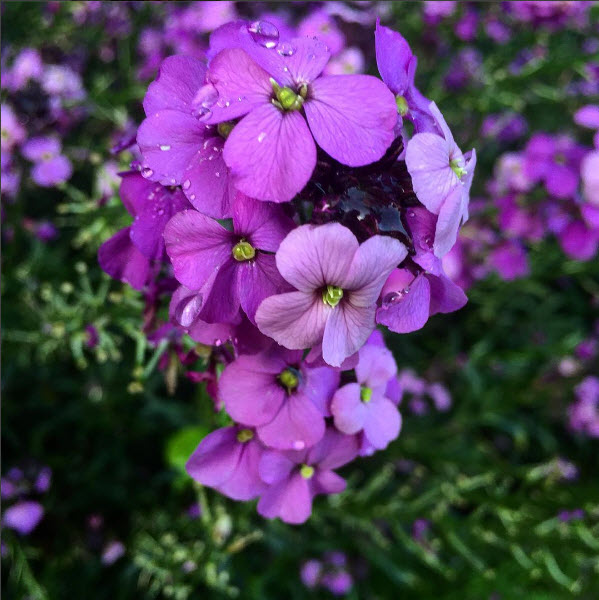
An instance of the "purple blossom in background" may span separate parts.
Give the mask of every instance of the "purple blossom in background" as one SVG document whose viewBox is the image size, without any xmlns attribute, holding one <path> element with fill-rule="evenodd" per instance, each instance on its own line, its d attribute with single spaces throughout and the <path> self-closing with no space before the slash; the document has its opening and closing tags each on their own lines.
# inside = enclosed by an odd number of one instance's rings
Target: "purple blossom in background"
<svg viewBox="0 0 599 600">
<path fill-rule="evenodd" d="M 331 54 L 318 39 L 300 38 L 280 42 L 275 49 L 263 38 L 256 43 L 248 26 L 242 25 L 237 34 L 231 36 L 230 45 L 217 54 L 209 65 L 208 80 L 218 92 L 219 100 L 210 108 L 211 114 L 206 122 L 221 123 L 243 117 L 233 128 L 225 143 L 224 158 L 231 171 L 236 187 L 247 195 L 263 200 L 282 202 L 290 201 L 307 183 L 316 165 L 316 143 L 333 158 L 348 166 L 359 166 L 371 163 L 381 158 L 393 140 L 397 114 L 393 96 L 381 81 L 366 75 L 321 76 Z M 276 35 L 273 29 L 271 36 L 274 44 Z"/>
<path fill-rule="evenodd" d="M 193 479 L 204 485 L 215 488 L 225 495 L 237 500 L 249 500 L 257 497 L 264 491 L 265 485 L 258 473 L 258 466 L 264 451 L 262 444 L 258 441 L 253 430 L 235 426 L 216 430 L 204 438 L 187 462 L 186 470 Z"/>
<path fill-rule="evenodd" d="M 406 256 L 407 250 L 399 241 L 388 237 L 375 236 L 360 245 L 354 235 L 346 227 L 334 223 L 316 227 L 307 225 L 294 229 L 282 243 L 276 255 L 276 265 L 283 278 L 298 291 L 268 297 L 258 308 L 256 320 L 260 330 L 288 349 L 306 349 L 322 343 L 322 354 L 325 361 L 332 366 L 339 366 L 362 346 L 374 329 L 377 299 L 388 275 Z"/>
<path fill-rule="evenodd" d="M 325 430 L 325 416 L 329 416 L 329 403 L 339 383 L 339 374 L 333 369 L 326 367 L 309 368 L 302 360 L 302 353 L 298 351 L 287 351 L 274 345 L 270 350 L 253 356 L 240 356 L 224 370 L 219 383 L 220 391 L 227 412 L 235 421 L 244 425 L 255 427 L 260 440 L 271 448 L 286 450 L 300 450 L 312 446 L 322 438 Z"/>
<path fill-rule="evenodd" d="M 510 281 L 519 278 L 527 276 L 530 272 L 527 255 L 521 245 L 514 241 L 508 240 L 494 249 L 490 255 L 489 258 L 491 264 L 499 274 L 503 280 Z"/>
<path fill-rule="evenodd" d="M 233 231 L 229 231 L 213 220 L 196 211 L 189 210 L 179 213 L 167 224 L 164 234 L 168 254 L 178 281 L 190 289 L 201 291 L 202 303 L 197 306 L 197 317 L 210 323 L 230 322 L 235 319 L 241 306 L 249 319 L 253 321 L 256 310 L 264 298 L 281 292 L 288 288 L 276 269 L 274 253 L 293 224 L 278 206 L 252 200 L 239 194 L 233 210 Z"/>
<path fill-rule="evenodd" d="M 24 141 L 26 134 L 25 130 L 12 109 L 9 105 L 3 103 L 0 107 L 0 140 L 2 155 L 5 156 L 5 153 L 9 152 L 17 145 Z M 7 160 L 9 155 L 7 154 Z"/>
<path fill-rule="evenodd" d="M 568 407 L 569 424 L 571 429 L 593 438 L 599 438 L 599 378 L 592 376 L 587 376 L 575 389 L 576 401 Z"/>
<path fill-rule="evenodd" d="M 260 478 L 269 486 L 262 495 L 258 505 L 258 513 L 267 518 L 280 518 L 287 523 L 298 524 L 305 522 L 311 514 L 313 497 L 317 495 L 339 493 L 345 489 L 345 481 L 333 471 L 353 460 L 359 451 L 356 436 L 345 436 L 329 427 L 320 442 L 308 450 L 280 452 L 268 450 L 264 452 L 259 465 Z"/>
<path fill-rule="evenodd" d="M 44 509 L 38 502 L 25 500 L 26 501 L 19 501 L 3 511 L 2 524 L 3 526 L 14 530 L 21 535 L 28 535 L 37 527 L 44 515 Z"/>
<path fill-rule="evenodd" d="M 120 558 L 125 554 L 125 547 L 123 543 L 117 540 L 113 540 L 106 545 L 102 552 L 101 561 L 103 565 L 108 566 L 113 564 Z"/>
<path fill-rule="evenodd" d="M 355 434 L 363 430 L 367 440 L 375 449 L 383 449 L 398 436 L 401 426 L 401 417 L 395 405 L 386 395 L 388 383 L 396 375 L 397 369 L 394 358 L 389 350 L 368 343 L 360 349 L 356 372 L 357 383 L 349 383 L 337 390 L 330 405 L 336 428 L 348 435 Z"/>
<path fill-rule="evenodd" d="M 35 164 L 31 172 L 31 176 L 35 183 L 44 187 L 51 187 L 57 184 L 65 182 L 71 177 L 72 171 L 72 167 L 71 163 L 67 157 L 61 154 L 61 145 L 59 140 L 55 138 L 43 137 L 30 138 L 22 147 L 21 151 L 24 157 Z"/>
</svg>

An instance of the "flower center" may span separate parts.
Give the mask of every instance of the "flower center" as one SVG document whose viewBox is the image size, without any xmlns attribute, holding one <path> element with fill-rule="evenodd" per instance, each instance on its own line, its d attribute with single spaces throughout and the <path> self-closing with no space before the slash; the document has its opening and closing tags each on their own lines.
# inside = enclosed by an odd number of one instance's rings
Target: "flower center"
<svg viewBox="0 0 599 600">
<path fill-rule="evenodd" d="M 217 127 L 218 134 L 224 139 L 227 139 L 229 135 L 234 127 L 235 123 L 231 121 L 226 121 L 218 124 Z"/>
<path fill-rule="evenodd" d="M 322 294 L 323 302 L 328 305 L 332 307 L 337 306 L 343 297 L 343 291 L 340 287 L 331 285 L 327 285 L 326 291 L 325 289 Z"/>
<path fill-rule="evenodd" d="M 41 157 L 43 161 L 48 161 L 52 159 L 53 158 L 53 154 L 52 153 L 47 151 L 47 152 L 42 153 L 42 155 Z"/>
<path fill-rule="evenodd" d="M 397 95 L 395 99 L 397 110 L 399 114 L 403 117 L 404 116 L 408 113 L 409 109 L 407 101 L 405 97 L 400 95 Z"/>
<path fill-rule="evenodd" d="M 460 180 L 461 180 L 463 176 L 467 173 L 466 169 L 460 164 L 460 159 L 454 159 L 450 161 L 450 166 L 453 171 Z"/>
<path fill-rule="evenodd" d="M 300 110 L 302 107 L 307 94 L 307 88 L 306 84 L 302 84 L 298 93 L 289 87 L 281 87 L 273 78 L 269 78 L 271 83 L 275 97 L 271 100 L 273 104 L 282 110 L 287 111 L 293 111 Z"/>
<path fill-rule="evenodd" d="M 364 386 L 361 386 L 360 394 L 360 398 L 363 403 L 367 403 L 371 401 L 372 397 L 372 389 Z"/>
<path fill-rule="evenodd" d="M 240 262 L 251 260 L 255 257 L 255 250 L 251 244 L 244 240 L 242 240 L 235 245 L 232 250 L 232 255 L 234 259 Z"/>
<path fill-rule="evenodd" d="M 292 368 L 287 368 L 279 375 L 279 379 L 282 385 L 287 388 L 288 393 L 291 393 L 299 384 L 299 378 L 296 370 Z"/>
<path fill-rule="evenodd" d="M 254 432 L 249 429 L 241 429 L 237 434 L 237 440 L 242 443 L 246 443 L 254 438 Z"/>
<path fill-rule="evenodd" d="M 314 473 L 314 467 L 311 466 L 306 464 L 302 464 L 300 468 L 300 473 L 302 477 L 306 479 L 310 479 L 313 477 Z"/>
</svg>

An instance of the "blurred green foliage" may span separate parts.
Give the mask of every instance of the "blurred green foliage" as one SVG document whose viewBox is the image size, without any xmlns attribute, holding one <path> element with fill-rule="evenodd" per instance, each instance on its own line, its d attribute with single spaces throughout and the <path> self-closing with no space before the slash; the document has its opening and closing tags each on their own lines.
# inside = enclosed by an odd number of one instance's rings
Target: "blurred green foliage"
<svg viewBox="0 0 599 600">
<path fill-rule="evenodd" d="M 556 367 L 591 332 L 599 304 L 599 264 L 568 261 L 553 241 L 532 248 L 532 277 L 508 283 L 492 276 L 469 291 L 469 304 L 459 313 L 434 317 L 421 332 L 388 339 L 400 366 L 449 385 L 454 403 L 451 411 L 418 417 L 404 413 L 403 434 L 385 451 L 347 466 L 348 490 L 339 496 L 317 499 L 312 519 L 301 528 L 260 519 L 251 504 L 235 503 L 191 484 L 182 469 L 187 456 L 204 434 L 223 422 L 203 388 L 180 378 L 174 395 L 168 395 L 163 373 L 155 367 L 166 347 L 151 348 L 140 331 L 143 303 L 139 294 L 103 275 L 94 256 L 101 241 L 126 224 L 128 218 L 116 196 L 99 206 L 95 179 L 99 166 L 109 158 L 110 134 L 131 119 L 139 123 L 145 84 L 135 76 L 137 33 L 151 19 L 159 23 L 164 7 L 150 2 L 132 12 L 133 35 L 114 39 L 115 61 L 103 63 L 94 51 L 108 35 L 101 27 L 74 27 L 67 2 L 61 5 L 52 26 L 45 27 L 40 3 L 2 4 L 3 49 L 31 46 L 71 53 L 86 49 L 84 79 L 92 110 L 64 144 L 89 150 L 72 180 L 60 190 L 41 190 L 26 182 L 16 204 L 6 208 L 5 221 L 15 225 L 15 239 L 3 245 L 2 326 L 3 470 L 28 459 L 52 466 L 54 475 L 43 522 L 28 539 L 3 530 L 8 556 L 3 559 L 2 586 L 7 598 L 175 598 L 299 599 L 319 596 L 300 585 L 299 570 L 302 561 L 333 549 L 347 552 L 356 583 L 350 599 L 423 598 L 556 600 L 576 597 L 591 600 L 599 595 L 599 446 L 566 431 L 565 412 L 578 378 L 559 376 Z M 415 3 L 395 3 L 390 24 L 400 29 L 419 58 L 418 82 L 422 91 L 439 103 L 462 148 L 476 147 L 481 157 L 474 190 L 481 195 L 498 153 L 507 149 L 494 140 L 482 142 L 478 134 L 484 115 L 508 109 L 524 113 L 532 129 L 568 129 L 580 99 L 567 94 L 568 83 L 584 77 L 583 35 L 571 29 L 554 34 L 521 26 L 504 47 L 480 36 L 474 43 L 484 58 L 479 77 L 458 93 L 445 92 L 441 81 L 462 45 L 447 24 L 437 29 L 448 50 L 439 56 L 423 35 L 421 8 Z M 53 219 L 60 228 L 59 240 L 45 245 L 18 226 L 24 217 Z M 126 556 L 110 567 L 99 560 L 103 541 L 122 539 Z M 535 46 L 546 51 L 515 76 L 506 67 L 522 50 Z M 557 460 L 561 457 L 578 465 L 579 480 L 563 481 Z M 89 531 L 89 517 L 101 513 L 105 524 L 100 544 Z M 430 520 L 430 531 L 420 541 L 411 534 L 416 519 Z M 561 522 L 560 510 L 585 509 L 583 520 Z M 86 348 L 86 326 L 92 324 L 99 331 L 99 345 Z M 202 517 L 191 520 L 185 510 L 199 501 Z M 501 3 L 488 3 L 484 11 L 503 11 Z"/>
</svg>

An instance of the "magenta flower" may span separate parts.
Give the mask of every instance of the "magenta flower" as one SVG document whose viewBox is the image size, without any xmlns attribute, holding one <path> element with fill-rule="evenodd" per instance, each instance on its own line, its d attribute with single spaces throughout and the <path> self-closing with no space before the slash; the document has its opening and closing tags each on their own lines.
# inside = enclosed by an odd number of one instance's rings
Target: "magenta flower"
<svg viewBox="0 0 599 600">
<path fill-rule="evenodd" d="M 284 350 L 274 344 L 269 350 L 252 356 L 240 356 L 225 368 L 219 383 L 221 396 L 228 414 L 238 423 L 256 428 L 256 432 L 263 443 L 270 447 L 283 450 L 300 450 L 312 446 L 322 438 L 325 430 L 325 416 L 329 415 L 329 403 L 339 383 L 339 372 L 328 367 L 308 368 L 302 360 L 302 352 Z"/>
<path fill-rule="evenodd" d="M 263 447 L 256 438 L 253 430 L 236 426 L 232 426 L 216 430 L 202 440 L 186 464 L 186 470 L 192 478 L 203 485 L 215 488 L 223 494 L 236 500 L 248 500 L 258 497 L 266 487 L 260 478 L 258 468 L 260 460 L 264 452 Z"/>
<path fill-rule="evenodd" d="M 356 373 L 357 383 L 350 383 L 343 386 L 335 393 L 331 405 L 331 410 L 336 428 L 346 434 L 355 434 L 362 431 L 370 444 L 377 449 L 383 449 L 400 433 L 401 421 L 399 413 L 393 402 L 385 395 L 389 381 L 395 377 L 397 370 L 395 360 L 388 349 L 371 344 L 367 344 L 360 349 Z"/>
<path fill-rule="evenodd" d="M 167 251 L 173 265 L 176 278 L 187 288 L 200 291 L 203 298 L 203 304 L 196 316 L 202 320 L 211 323 L 226 323 L 235 319 L 241 307 L 252 322 L 257 308 L 267 296 L 280 293 L 288 288 L 276 269 L 274 253 L 285 236 L 293 228 L 293 223 L 278 206 L 253 200 L 240 194 L 233 207 L 233 231 L 229 231 L 212 219 L 194 210 L 184 211 L 178 214 L 167 224 L 164 234 Z"/>
<path fill-rule="evenodd" d="M 598 209 L 599 209 L 599 150 L 594 150 L 596 151 L 589 152 L 582 161 L 581 170 L 581 176 L 583 184 L 583 193 L 586 200 L 589 204 Z"/>
<path fill-rule="evenodd" d="M 316 165 L 316 143 L 333 158 L 348 166 L 359 166 L 371 163 L 381 158 L 393 140 L 397 114 L 393 96 L 382 81 L 366 75 L 320 76 L 330 57 L 324 44 L 313 38 L 297 38 L 269 49 L 255 42 L 247 26 L 242 25 L 236 36 L 228 38 L 234 47 L 226 48 L 217 54 L 210 64 L 207 77 L 219 92 L 219 101 L 212 109 L 211 123 L 220 123 L 243 117 L 233 128 L 225 144 L 224 158 L 231 171 L 237 188 L 253 198 L 278 202 L 290 201 L 307 183 Z"/>
<path fill-rule="evenodd" d="M 263 493 L 258 504 L 258 513 L 267 518 L 280 518 L 287 523 L 298 524 L 305 522 L 310 517 L 314 495 L 339 493 L 345 489 L 345 481 L 333 471 L 356 458 L 358 450 L 357 438 L 353 436 L 345 436 L 329 427 L 320 442 L 308 450 L 283 452 L 272 450 L 265 451 L 259 463 L 259 475 L 268 486 Z"/>
<path fill-rule="evenodd" d="M 202 213 L 215 218 L 230 218 L 235 190 L 229 176 L 229 171 L 222 158 L 224 142 L 230 128 L 210 126 L 198 119 L 209 112 L 207 105 L 216 100 L 217 92 L 211 85 L 205 85 L 206 68 L 203 62 L 190 56 L 171 56 L 162 63 L 158 77 L 149 87 L 144 100 L 144 109 L 147 116 L 138 130 L 137 141 L 143 156 L 145 168 L 141 172 L 148 179 L 167 185 L 180 185 L 192 205 Z"/>
<path fill-rule="evenodd" d="M 575 389 L 576 401 L 568 407 L 569 424 L 571 429 L 585 434 L 590 437 L 595 438 L 599 438 L 599 378 L 592 376 L 587 376 Z"/>
<path fill-rule="evenodd" d="M 103 244 L 98 251 L 98 258 L 101 268 L 113 278 L 126 282 L 135 289 L 142 289 L 147 282 L 152 261 L 162 260 L 164 253 L 164 245 L 163 234 L 165 226 L 173 214 L 190 206 L 179 189 L 171 189 L 145 179 L 137 172 L 122 173 L 122 180 L 119 192 L 124 205 L 134 219 L 132 225 L 121 230 Z"/>
<path fill-rule="evenodd" d="M 402 118 L 406 117 L 414 123 L 416 132 L 435 131 L 435 121 L 429 108 L 431 101 L 424 97 L 415 86 L 414 79 L 417 66 L 417 58 L 413 55 L 409 45 L 402 35 L 380 24 L 378 18 L 375 33 L 376 62 L 383 80 L 395 96 L 397 111 Z"/>
<path fill-rule="evenodd" d="M 525 250 L 521 244 L 514 240 L 507 240 L 492 250 L 489 256 L 489 261 L 503 280 L 509 281 L 527 276 L 530 272 L 527 254 Z"/>
<path fill-rule="evenodd" d="M 323 358 L 329 365 L 339 366 L 365 343 L 375 326 L 376 301 L 389 274 L 406 256 L 408 250 L 398 241 L 389 237 L 375 236 L 360 245 L 351 231 L 336 222 L 321 226 L 303 225 L 290 233 L 281 244 L 276 256 L 276 265 L 283 278 L 298 290 L 269 297 L 260 306 L 256 314 L 256 322 L 260 330 L 281 345 L 290 349 L 306 349 L 322 343 Z"/>
<path fill-rule="evenodd" d="M 421 203 L 432 213 L 438 216 L 434 245 L 434 254 L 440 257 L 447 253 L 455 243 L 459 226 L 468 219 L 468 210 L 469 194 L 476 163 L 476 154 L 473 150 L 465 157 L 458 147 L 443 117 L 433 101 L 430 109 L 443 136 L 428 132 L 415 134 L 408 142 L 406 152 L 406 165 L 412 178 L 413 188 Z"/>
<path fill-rule="evenodd" d="M 72 171 L 72 165 L 68 158 L 61 154 L 61 145 L 58 139 L 46 137 L 36 137 L 29 140 L 22 146 L 21 150 L 24 157 L 35 163 L 31 173 L 32 179 L 39 185 L 45 187 L 51 187 L 59 183 L 65 182 L 71 177 Z"/>
</svg>

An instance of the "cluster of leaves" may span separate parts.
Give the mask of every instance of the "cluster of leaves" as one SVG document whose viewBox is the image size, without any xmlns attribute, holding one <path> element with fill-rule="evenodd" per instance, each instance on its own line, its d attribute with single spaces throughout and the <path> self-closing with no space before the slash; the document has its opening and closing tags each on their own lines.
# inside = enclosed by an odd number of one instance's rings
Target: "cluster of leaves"
<svg viewBox="0 0 599 600">
<path fill-rule="evenodd" d="M 16 3 L 3 6 L 3 45 L 88 53 L 84 76 L 91 109 L 88 118 L 65 141 L 65 147 L 88 149 L 72 180 L 60 190 L 40 190 L 25 182 L 15 205 L 6 207 L 6 221 L 16 226 L 15 240 L 3 244 L 2 470 L 28 459 L 52 466 L 54 474 L 42 523 L 28 539 L 3 532 L 8 554 L 3 560 L 2 585 L 7 597 L 53 598 L 91 595 L 95 598 L 302 598 L 314 596 L 298 582 L 301 562 L 333 549 L 346 552 L 356 584 L 348 598 L 390 598 L 400 593 L 417 598 L 596 598 L 599 576 L 599 462 L 596 443 L 574 437 L 565 427 L 565 411 L 577 379 L 558 376 L 556 367 L 592 330 L 599 299 L 599 264 L 568 261 L 552 242 L 543 242 L 532 250 L 532 277 L 507 284 L 492 276 L 469 291 L 469 304 L 457 314 L 433 318 L 422 331 L 389 339 L 400 368 L 409 367 L 431 380 L 444 380 L 453 394 L 451 411 L 412 417 L 404 406 L 404 430 L 388 450 L 345 469 L 349 489 L 341 495 L 316 501 L 313 518 L 301 529 L 259 519 L 253 509 L 194 486 L 184 473 L 183 464 L 201 437 L 223 421 L 203 387 L 189 383 L 176 371 L 167 377 L 179 377 L 175 396 L 157 365 L 167 346 L 151 347 L 141 332 L 143 302 L 139 294 L 106 278 L 94 258 L 98 244 L 127 222 L 117 197 L 97 203 L 96 179 L 100 165 L 109 159 L 110 133 L 124 126 L 128 117 L 138 121 L 144 84 L 135 77 L 136 42 L 141 26 L 162 20 L 164 7 L 150 3 L 131 11 L 133 34 L 115 41 L 116 61 L 103 64 L 92 50 L 107 39 L 102 27 L 75 27 L 68 2 L 60 6 L 51 28 L 45 28 L 39 5 Z M 393 20 L 419 56 L 419 87 L 440 104 L 462 148 L 475 146 L 481 155 L 475 190 L 481 195 L 501 147 L 494 139 L 483 143 L 477 136 L 484 114 L 510 109 L 525 114 L 531 128 L 555 131 L 567 125 L 580 100 L 567 94 L 568 84 L 584 76 L 581 34 L 571 29 L 553 34 L 520 27 L 504 47 L 482 37 L 474 42 L 483 57 L 479 75 L 458 92 L 446 92 L 441 82 L 461 46 L 448 23 L 436 29 L 445 51 L 439 56 L 425 35 L 419 6 L 395 2 Z M 59 228 L 59 239 L 44 245 L 18 226 L 24 217 L 53 219 Z M 114 538 L 122 540 L 127 552 L 115 565 L 102 566 L 100 556 L 103 543 Z M 506 67 L 523 49 L 545 47 L 545 52 L 514 76 Z M 576 482 L 560 477 L 559 458 L 573 461 L 581 470 Z M 103 516 L 104 530 L 92 536 L 86 522 L 96 513 Z M 584 518 L 564 523 L 559 512 L 583 508 Z M 87 325 L 98 330 L 98 345 L 87 347 Z M 185 511 L 192 504 L 200 504 L 201 516 L 192 520 Z M 427 520 L 426 533 L 414 535 L 414 522 Z M 481 11 L 501 11 L 498 3 L 478 6 Z"/>
</svg>

